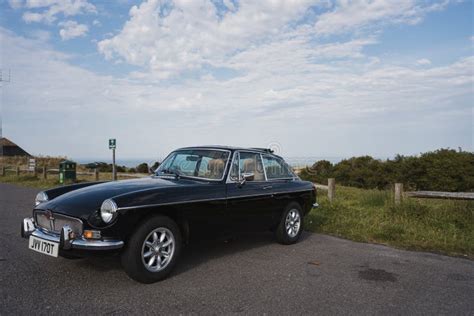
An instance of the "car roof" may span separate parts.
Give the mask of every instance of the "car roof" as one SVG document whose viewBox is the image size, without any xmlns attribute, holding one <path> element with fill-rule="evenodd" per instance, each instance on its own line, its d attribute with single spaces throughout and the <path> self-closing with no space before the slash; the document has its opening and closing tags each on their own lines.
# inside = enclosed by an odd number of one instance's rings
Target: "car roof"
<svg viewBox="0 0 474 316">
<path fill-rule="evenodd" d="M 270 149 L 265 148 L 249 147 L 250 148 L 242 147 L 227 146 L 221 145 L 209 145 L 205 146 L 195 146 L 185 147 L 177 149 L 178 150 L 193 149 L 216 149 L 234 151 L 251 151 L 269 154 L 273 154 L 274 155 L 272 150 Z"/>
</svg>

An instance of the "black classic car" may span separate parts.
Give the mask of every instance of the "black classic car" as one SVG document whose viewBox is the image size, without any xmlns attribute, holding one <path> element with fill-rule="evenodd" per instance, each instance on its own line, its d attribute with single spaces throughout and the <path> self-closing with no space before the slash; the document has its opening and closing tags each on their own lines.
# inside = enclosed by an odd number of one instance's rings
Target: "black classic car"
<svg viewBox="0 0 474 316">
<path fill-rule="evenodd" d="M 32 217 L 23 219 L 21 236 L 29 239 L 29 249 L 55 257 L 75 258 L 98 253 L 119 253 L 123 267 L 128 275 L 139 282 L 148 283 L 160 280 L 167 276 L 176 264 L 182 248 L 194 234 L 209 232 L 223 232 L 227 233 L 245 230 L 273 230 L 278 243 L 287 244 L 295 243 L 302 233 L 303 217 L 316 205 L 316 191 L 312 184 L 298 178 L 282 158 L 265 149 L 208 146 L 183 148 L 172 152 L 149 178 L 104 182 L 83 183 L 59 187 L 41 192 L 37 195 Z"/>
</svg>

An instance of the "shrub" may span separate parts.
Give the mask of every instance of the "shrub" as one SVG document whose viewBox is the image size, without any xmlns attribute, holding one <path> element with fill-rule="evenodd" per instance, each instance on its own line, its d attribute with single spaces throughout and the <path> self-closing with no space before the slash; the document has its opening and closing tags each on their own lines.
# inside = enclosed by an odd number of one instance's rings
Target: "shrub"
<svg viewBox="0 0 474 316">
<path fill-rule="evenodd" d="M 156 161 L 151 167 L 152 171 L 153 169 L 154 171 L 158 169 L 158 168 L 161 164 L 160 162 Z"/>
<path fill-rule="evenodd" d="M 140 173 L 149 173 L 149 168 L 147 163 L 143 163 L 139 164 L 136 168 L 137 172 Z"/>
<path fill-rule="evenodd" d="M 300 177 L 306 180 L 321 183 L 326 183 L 328 178 L 335 178 L 338 184 L 362 188 L 388 189 L 395 182 L 402 182 L 407 190 L 461 191 L 474 191 L 474 153 L 447 149 L 441 149 L 436 151 L 422 154 L 418 156 L 404 156 L 398 155 L 392 160 L 381 161 L 368 156 L 356 157 L 343 160 L 334 165 L 325 160 L 316 162 L 312 167 L 304 169 L 300 172 Z"/>
</svg>

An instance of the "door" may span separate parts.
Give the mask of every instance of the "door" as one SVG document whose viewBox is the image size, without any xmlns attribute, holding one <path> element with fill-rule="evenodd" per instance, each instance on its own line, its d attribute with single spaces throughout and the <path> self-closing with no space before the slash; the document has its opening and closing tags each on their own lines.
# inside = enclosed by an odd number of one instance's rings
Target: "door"
<svg viewBox="0 0 474 316">
<path fill-rule="evenodd" d="M 270 228 L 272 221 L 273 198 L 272 187 L 266 180 L 260 153 L 241 151 L 234 153 L 231 169 L 226 185 L 227 197 L 227 214 L 231 228 L 240 231 L 254 231 Z M 240 181 L 244 174 L 250 177 L 245 180 L 245 182 Z"/>
<path fill-rule="evenodd" d="M 274 208 L 273 218 L 277 221 L 281 218 L 283 212 L 288 204 L 293 201 L 298 193 L 291 193 L 298 190 L 295 186 L 294 178 L 296 177 L 289 166 L 280 158 L 272 155 L 262 155 L 263 165 L 265 169 L 265 173 L 268 183 L 271 184 L 272 188 Z"/>
</svg>

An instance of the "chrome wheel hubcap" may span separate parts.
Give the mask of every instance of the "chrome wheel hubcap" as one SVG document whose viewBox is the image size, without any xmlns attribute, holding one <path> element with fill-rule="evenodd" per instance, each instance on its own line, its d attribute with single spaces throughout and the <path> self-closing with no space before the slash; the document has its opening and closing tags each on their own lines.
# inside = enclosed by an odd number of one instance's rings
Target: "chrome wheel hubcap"
<svg viewBox="0 0 474 316">
<path fill-rule="evenodd" d="M 158 272 L 164 269 L 170 262 L 173 256 L 175 248 L 175 241 L 174 237 L 172 233 L 168 228 L 161 227 L 154 230 L 148 234 L 144 241 L 142 248 L 142 261 L 147 270 L 151 272 Z"/>
<path fill-rule="evenodd" d="M 297 209 L 294 209 L 290 210 L 287 216 L 285 221 L 285 225 L 286 231 L 289 237 L 294 238 L 298 233 L 300 229 L 301 225 L 301 218 L 298 210 Z"/>
</svg>

